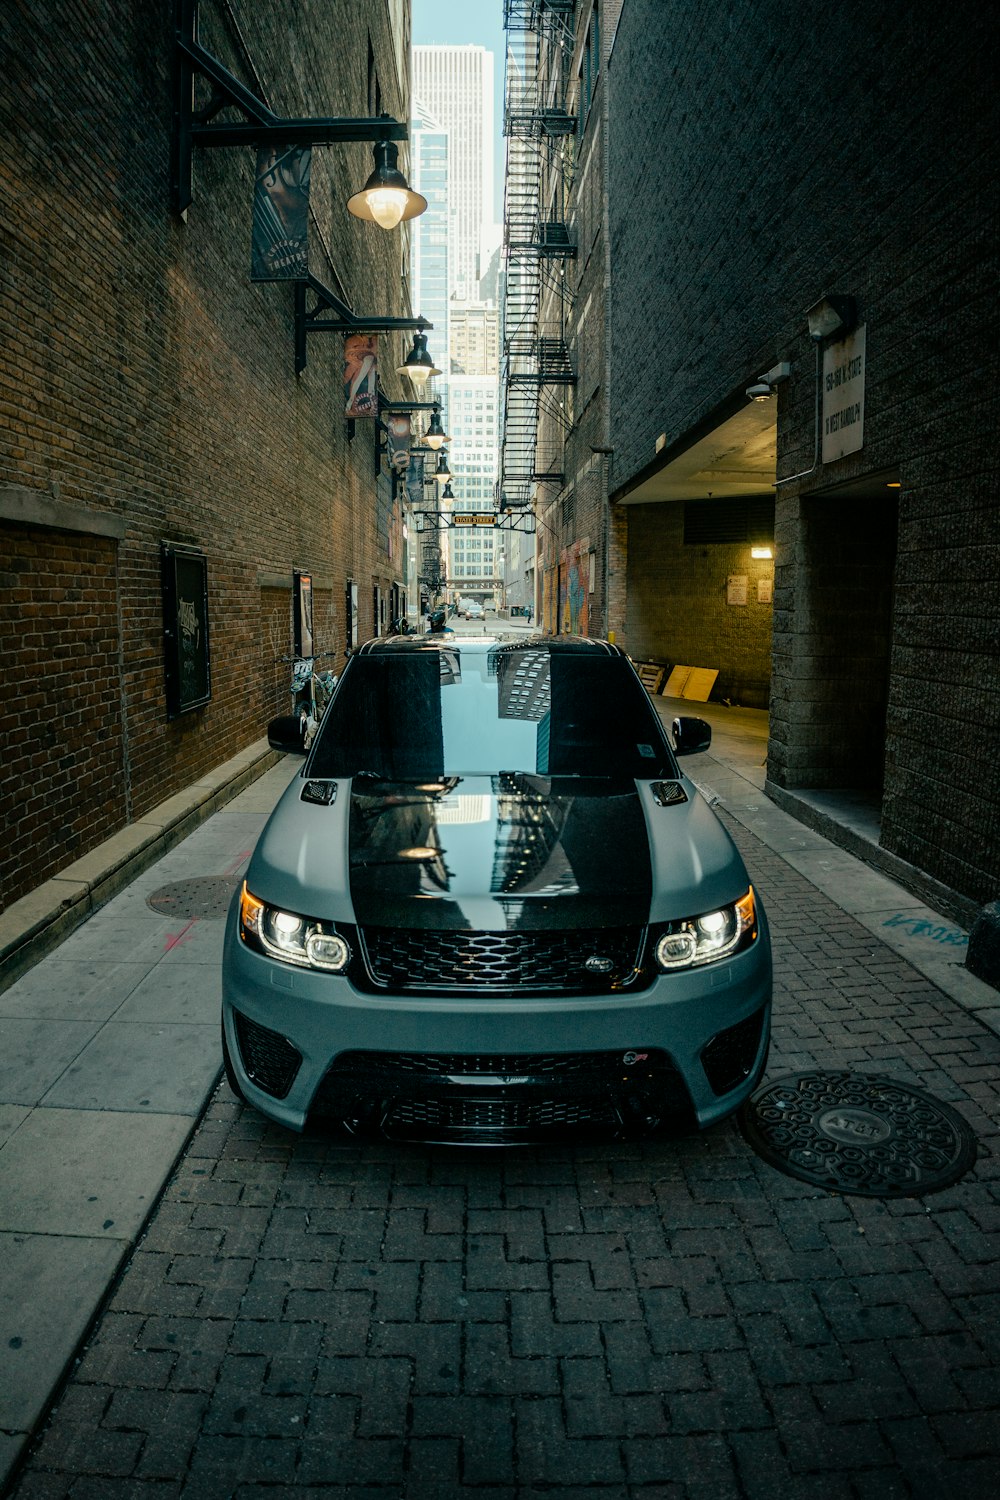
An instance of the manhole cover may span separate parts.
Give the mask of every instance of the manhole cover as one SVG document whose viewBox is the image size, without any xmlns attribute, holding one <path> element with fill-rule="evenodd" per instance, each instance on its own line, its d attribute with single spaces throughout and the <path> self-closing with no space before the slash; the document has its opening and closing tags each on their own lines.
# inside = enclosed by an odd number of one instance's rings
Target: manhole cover
<svg viewBox="0 0 1000 1500">
<path fill-rule="evenodd" d="M 781 1171 L 831 1191 L 875 1197 L 911 1197 L 937 1191 L 957 1181 L 976 1160 L 976 1140 L 969 1126 L 955 1110 L 924 1092 L 886 1077 L 834 1072 L 813 1072 L 783 1077 L 755 1092 L 739 1115 L 743 1133 L 757 1154 Z"/>
<path fill-rule="evenodd" d="M 236 882 L 225 877 L 195 877 L 187 880 L 171 883 L 152 893 L 147 899 L 147 905 L 155 911 L 169 915 L 185 918 L 225 918 Z"/>
</svg>

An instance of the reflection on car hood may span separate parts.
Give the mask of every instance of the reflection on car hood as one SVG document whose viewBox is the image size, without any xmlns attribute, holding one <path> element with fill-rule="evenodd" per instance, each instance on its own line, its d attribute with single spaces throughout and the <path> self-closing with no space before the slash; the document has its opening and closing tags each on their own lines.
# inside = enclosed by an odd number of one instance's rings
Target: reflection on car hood
<svg viewBox="0 0 1000 1500">
<path fill-rule="evenodd" d="M 349 846 L 351 898 L 361 925 L 481 929 L 490 930 L 642 925 L 648 920 L 651 885 L 649 845 L 641 804 L 632 782 L 609 791 L 605 784 L 508 773 L 439 783 L 439 790 L 419 790 L 409 784 L 356 784 L 351 799 Z"/>
</svg>

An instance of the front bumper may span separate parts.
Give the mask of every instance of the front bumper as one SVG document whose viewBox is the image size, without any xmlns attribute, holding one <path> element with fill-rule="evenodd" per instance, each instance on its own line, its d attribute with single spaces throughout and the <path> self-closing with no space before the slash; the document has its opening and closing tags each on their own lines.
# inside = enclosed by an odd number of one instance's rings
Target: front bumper
<svg viewBox="0 0 1000 1500">
<path fill-rule="evenodd" d="M 681 1112 L 703 1129 L 730 1115 L 754 1089 L 763 1071 L 769 1038 L 772 976 L 766 918 L 760 914 L 760 935 L 750 950 L 717 964 L 657 977 L 648 989 L 634 994 L 529 997 L 375 996 L 357 991 L 347 978 L 296 968 L 259 956 L 240 941 L 233 912 L 227 924 L 223 972 L 223 1013 L 226 1041 L 235 1074 L 245 1097 L 268 1117 L 299 1131 L 310 1114 L 330 1116 L 401 1139 L 506 1144 L 562 1138 L 582 1129 L 605 1136 L 629 1134 Z"/>
</svg>

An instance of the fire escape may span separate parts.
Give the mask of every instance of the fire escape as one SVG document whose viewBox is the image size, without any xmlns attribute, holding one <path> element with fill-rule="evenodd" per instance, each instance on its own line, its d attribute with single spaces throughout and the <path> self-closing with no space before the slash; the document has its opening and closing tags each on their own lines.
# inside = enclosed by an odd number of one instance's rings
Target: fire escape
<svg viewBox="0 0 1000 1500">
<path fill-rule="evenodd" d="M 577 255 L 564 220 L 564 197 L 571 171 L 576 120 L 564 108 L 569 60 L 572 52 L 574 0 L 504 0 L 504 24 L 508 34 L 504 127 L 507 144 L 504 225 L 505 281 L 501 367 L 502 436 L 499 492 L 504 504 L 526 506 L 537 483 L 563 484 L 562 461 L 563 433 L 570 427 L 562 398 L 576 380 L 565 339 L 565 314 L 572 295 L 566 276 L 566 262 Z"/>
</svg>

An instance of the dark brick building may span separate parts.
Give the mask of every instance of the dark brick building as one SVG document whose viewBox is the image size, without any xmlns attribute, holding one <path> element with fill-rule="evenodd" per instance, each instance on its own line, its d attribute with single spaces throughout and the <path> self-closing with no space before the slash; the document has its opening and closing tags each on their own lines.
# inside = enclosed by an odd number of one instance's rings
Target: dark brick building
<svg viewBox="0 0 1000 1500">
<path fill-rule="evenodd" d="M 545 0 L 508 0 L 505 10 L 509 44 L 504 128 L 508 138 L 505 202 L 506 282 L 502 379 L 506 402 L 500 489 L 507 499 L 531 505 L 537 519 L 535 619 L 548 631 L 600 635 L 608 629 L 608 599 L 615 586 L 616 543 L 607 503 L 608 396 L 606 324 L 609 269 L 607 223 L 607 93 L 604 66 L 621 0 Z"/>
<path fill-rule="evenodd" d="M 292 287 L 249 281 L 254 146 L 194 151 L 193 202 L 183 217 L 172 203 L 171 162 L 176 65 L 175 2 L 20 0 L 2 19 L 0 346 L 0 649 L 2 653 L 0 803 L 0 908 L 257 739 L 271 713 L 290 709 L 289 666 L 294 572 L 312 576 L 314 648 L 335 665 L 349 639 L 352 584 L 361 637 L 383 628 L 405 578 L 402 520 L 384 467 L 376 479 L 373 422 L 344 420 L 343 339 L 308 338 L 306 368 L 296 376 Z M 201 44 L 279 116 L 409 117 L 409 1 L 203 0 L 199 18 Z M 309 270 L 357 314 L 409 317 L 406 228 L 388 234 L 347 214 L 344 204 L 372 171 L 372 144 L 342 143 L 313 150 Z M 167 716 L 161 552 L 164 543 L 202 555 L 206 563 L 211 695 L 201 708 Z M 410 336 L 399 331 L 382 337 L 382 378 L 389 396 L 400 394 L 394 372 Z M 199 78 L 195 104 L 207 103 L 211 89 Z"/>
<path fill-rule="evenodd" d="M 774 0 L 624 0 L 606 67 L 610 260 L 610 492 L 627 555 L 627 596 L 611 612 L 633 655 L 720 669 L 716 696 L 771 710 L 767 790 L 805 817 L 821 792 L 837 792 L 871 808 L 881 861 L 966 916 L 1000 891 L 1000 542 L 998 536 L 997 136 L 997 11 L 974 3 L 789 7 Z M 750 403 L 746 389 L 769 375 L 772 398 Z M 751 557 L 752 544 L 773 545 L 773 560 Z M 817 322 L 824 310 L 841 320 L 826 332 Z"/>
</svg>

